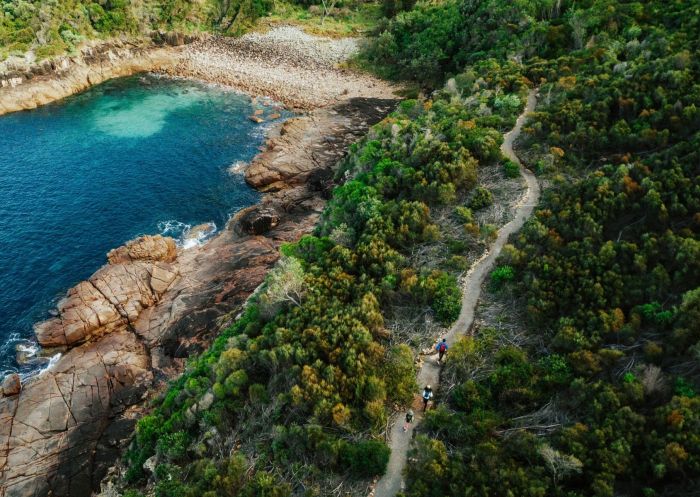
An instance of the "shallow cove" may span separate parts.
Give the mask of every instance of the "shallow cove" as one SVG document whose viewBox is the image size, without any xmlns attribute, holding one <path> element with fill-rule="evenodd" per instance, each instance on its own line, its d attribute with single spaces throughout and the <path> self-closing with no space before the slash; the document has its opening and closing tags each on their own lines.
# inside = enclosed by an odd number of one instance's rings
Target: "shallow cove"
<svg viewBox="0 0 700 497">
<path fill-rule="evenodd" d="M 265 125 L 255 124 L 247 118 L 254 110 L 250 97 L 193 81 L 142 75 L 110 81 L 57 103 L 33 110 L 0 117 L 0 371 L 17 370 L 26 373 L 37 369 L 38 364 L 18 365 L 15 359 L 15 348 L 31 345 L 33 323 L 47 318 L 50 310 L 69 287 L 85 279 L 104 263 L 106 251 L 144 233 L 161 233 L 180 238 L 188 226 L 211 222 L 221 228 L 232 212 L 256 202 L 260 195 L 246 184 L 241 173 L 229 171 L 235 163 L 252 160 L 264 138 Z"/>
</svg>

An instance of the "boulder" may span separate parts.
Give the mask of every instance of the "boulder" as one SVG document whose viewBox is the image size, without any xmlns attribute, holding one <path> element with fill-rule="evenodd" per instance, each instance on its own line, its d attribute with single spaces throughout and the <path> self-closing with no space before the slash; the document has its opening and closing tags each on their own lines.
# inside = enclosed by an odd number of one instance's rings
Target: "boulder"
<svg viewBox="0 0 700 497">
<path fill-rule="evenodd" d="M 13 396 L 19 394 L 21 390 L 21 381 L 19 375 L 15 373 L 11 373 L 5 377 L 2 383 L 2 393 L 6 396 Z"/>
<path fill-rule="evenodd" d="M 71 289 L 58 305 L 58 316 L 35 325 L 34 330 L 39 344 L 45 347 L 72 346 L 96 336 L 104 335 L 135 321 L 144 310 L 156 304 L 177 277 L 178 271 L 173 264 L 165 262 L 138 262 L 109 264 L 100 269 L 87 281 L 82 282 Z"/>
<path fill-rule="evenodd" d="M 110 264 L 115 264 L 136 261 L 154 261 L 173 262 L 177 256 L 177 248 L 174 239 L 157 235 L 147 235 L 128 242 L 127 244 L 111 251 L 106 255 Z"/>
<path fill-rule="evenodd" d="M 247 234 L 254 235 L 261 235 L 278 225 L 279 220 L 279 216 L 273 209 L 264 207 L 255 206 L 249 209 L 239 217 L 238 225 L 241 231 Z"/>
</svg>

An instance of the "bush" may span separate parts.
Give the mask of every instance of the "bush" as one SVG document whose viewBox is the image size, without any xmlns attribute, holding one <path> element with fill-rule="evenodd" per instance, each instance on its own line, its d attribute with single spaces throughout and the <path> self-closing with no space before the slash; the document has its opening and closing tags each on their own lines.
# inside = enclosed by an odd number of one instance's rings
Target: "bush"
<svg viewBox="0 0 700 497">
<path fill-rule="evenodd" d="M 510 160 L 506 160 L 503 164 L 503 168 L 504 174 L 507 178 L 516 178 L 520 176 L 520 170 L 517 164 Z"/>
<path fill-rule="evenodd" d="M 384 474 L 390 455 L 390 450 L 387 445 L 378 441 L 371 440 L 355 443 L 345 443 L 341 447 L 339 456 L 342 464 L 349 468 L 352 474 L 359 477 L 370 477 Z"/>
<path fill-rule="evenodd" d="M 386 361 L 384 367 L 384 376 L 386 379 L 386 389 L 390 400 L 403 405 L 409 405 L 413 398 L 413 395 L 417 388 L 415 376 L 414 358 L 413 353 L 408 345 L 402 344 L 393 347 L 388 351 Z"/>
<path fill-rule="evenodd" d="M 424 278 L 421 283 L 422 289 L 426 297 L 438 320 L 445 325 L 448 325 L 458 318 L 461 308 L 461 291 L 455 277 L 442 271 L 434 271 Z"/>
<path fill-rule="evenodd" d="M 410 11 L 414 6 L 416 4 L 416 0 L 382 0 L 382 12 L 385 17 L 389 18 L 393 17 L 400 12 L 406 11 Z"/>
<path fill-rule="evenodd" d="M 479 210 L 489 206 L 493 203 L 493 196 L 491 192 L 487 189 L 479 186 L 475 190 L 471 198 L 469 203 L 469 207 L 474 210 Z"/>
<path fill-rule="evenodd" d="M 493 284 L 497 287 L 501 287 L 504 283 L 513 281 L 515 276 L 514 270 L 511 266 L 507 265 L 502 265 L 504 266 L 499 266 L 493 270 L 490 277 Z"/>
<path fill-rule="evenodd" d="M 463 206 L 459 206 L 455 208 L 455 213 L 459 219 L 463 223 L 470 223 L 474 221 L 472 210 Z"/>
</svg>

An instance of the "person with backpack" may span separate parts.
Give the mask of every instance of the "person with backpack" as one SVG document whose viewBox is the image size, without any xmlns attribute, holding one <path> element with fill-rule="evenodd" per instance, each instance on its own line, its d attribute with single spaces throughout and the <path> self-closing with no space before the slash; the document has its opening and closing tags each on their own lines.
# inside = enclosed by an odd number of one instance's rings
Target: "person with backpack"
<svg viewBox="0 0 700 497">
<path fill-rule="evenodd" d="M 446 342 L 446 338 L 443 338 L 442 341 L 437 344 L 435 348 L 438 352 L 439 355 L 437 363 L 440 364 L 444 356 L 448 349 L 448 346 Z"/>
<path fill-rule="evenodd" d="M 426 385 L 422 393 L 422 397 L 424 405 L 424 413 L 427 409 L 427 407 L 429 402 L 432 398 L 433 396 L 433 392 L 430 385 Z"/>
<path fill-rule="evenodd" d="M 409 425 L 413 422 L 414 416 L 414 411 L 410 408 L 406 414 L 405 421 L 405 423 L 403 427 L 403 431 L 406 432 L 408 429 Z"/>
</svg>

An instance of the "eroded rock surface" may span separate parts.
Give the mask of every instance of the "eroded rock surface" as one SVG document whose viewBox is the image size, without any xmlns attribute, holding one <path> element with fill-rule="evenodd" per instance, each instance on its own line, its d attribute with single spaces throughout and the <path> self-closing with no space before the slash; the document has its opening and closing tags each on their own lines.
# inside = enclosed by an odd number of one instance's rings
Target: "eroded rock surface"
<svg viewBox="0 0 700 497">
<path fill-rule="evenodd" d="M 82 282 L 71 289 L 58 305 L 58 317 L 36 324 L 35 331 L 38 342 L 44 347 L 70 346 L 124 327 L 135 322 L 143 310 L 156 304 L 178 275 L 177 266 L 173 264 L 176 257 L 175 240 L 158 235 L 142 237 L 108 253 L 109 264 L 100 269 L 87 281 Z"/>
<path fill-rule="evenodd" d="M 147 235 L 131 241 L 125 245 L 109 252 L 107 257 L 110 264 L 123 263 L 137 261 L 152 261 L 173 262 L 177 256 L 177 249 L 175 241 L 171 238 L 158 235 L 153 236 Z"/>
<path fill-rule="evenodd" d="M 177 59 L 177 49 L 170 47 L 155 47 L 150 40 L 120 41 L 114 40 L 94 46 L 85 46 L 77 55 L 59 57 L 28 66 L 17 62 L 15 67 L 0 67 L 0 115 L 11 112 L 34 108 L 74 94 L 112 78 L 126 76 L 145 71 L 164 70 L 175 64 Z"/>
<path fill-rule="evenodd" d="M 0 404 L 0 479 L 3 483 L 0 494 L 7 497 L 51 495 L 70 497 L 87 497 L 96 483 L 93 479 L 98 461 L 116 457 L 117 442 L 133 429 L 133 421 L 127 420 L 113 427 L 113 421 L 130 406 L 142 399 L 152 379 L 148 352 L 133 333 L 122 330 L 106 336 L 102 339 L 73 349 L 59 360 L 53 369 L 25 385 L 20 395 L 4 399 Z"/>
<path fill-rule="evenodd" d="M 20 378 L 18 374 L 10 374 L 5 377 L 2 383 L 0 390 L 2 394 L 6 396 L 10 396 L 17 395 L 21 390 L 21 383 Z"/>
</svg>

